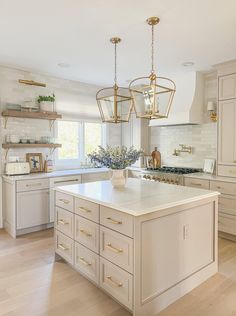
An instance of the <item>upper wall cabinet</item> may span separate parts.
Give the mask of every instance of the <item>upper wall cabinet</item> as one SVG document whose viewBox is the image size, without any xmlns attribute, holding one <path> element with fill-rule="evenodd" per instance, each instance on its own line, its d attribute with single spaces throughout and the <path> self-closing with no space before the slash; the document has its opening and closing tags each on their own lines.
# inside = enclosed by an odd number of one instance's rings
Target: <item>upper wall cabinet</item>
<svg viewBox="0 0 236 316">
<path fill-rule="evenodd" d="M 229 176 L 236 177 L 236 98 L 231 100 L 219 101 L 219 123 L 218 128 L 219 126 L 218 135 L 218 175 L 225 176 Z"/>
<path fill-rule="evenodd" d="M 236 74 L 230 74 L 232 75 L 220 76 L 219 79 L 219 100 L 226 100 L 236 98 Z"/>
</svg>

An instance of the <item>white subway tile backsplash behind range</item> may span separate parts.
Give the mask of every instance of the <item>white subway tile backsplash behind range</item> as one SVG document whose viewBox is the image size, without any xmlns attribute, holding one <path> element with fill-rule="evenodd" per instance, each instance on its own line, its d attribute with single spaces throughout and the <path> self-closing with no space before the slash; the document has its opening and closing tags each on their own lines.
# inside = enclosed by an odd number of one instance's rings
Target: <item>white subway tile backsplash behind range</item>
<svg viewBox="0 0 236 316">
<path fill-rule="evenodd" d="M 181 166 L 201 168 L 203 167 L 204 159 L 207 158 L 216 158 L 217 154 L 217 124 L 213 123 L 194 126 L 180 126 L 158 127 L 151 127 L 151 152 L 155 146 L 157 146 L 162 155 L 162 164 L 172 166 Z M 193 147 L 193 154 L 182 153 L 178 156 L 173 156 L 174 149 L 179 148 L 179 144 L 184 144 Z"/>
</svg>

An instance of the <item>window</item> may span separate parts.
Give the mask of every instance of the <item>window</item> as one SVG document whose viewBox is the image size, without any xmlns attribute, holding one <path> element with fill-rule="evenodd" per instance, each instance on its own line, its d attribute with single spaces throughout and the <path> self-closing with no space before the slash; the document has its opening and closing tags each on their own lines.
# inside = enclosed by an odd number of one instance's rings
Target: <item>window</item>
<svg viewBox="0 0 236 316">
<path fill-rule="evenodd" d="M 78 159 L 79 155 L 79 126 L 77 122 L 73 122 L 59 121 L 58 124 L 58 141 L 61 145 L 62 143 L 62 148 L 59 149 L 58 154 L 58 159 Z"/>
<path fill-rule="evenodd" d="M 57 133 L 58 143 L 62 144 L 62 147 L 58 149 L 56 157 L 56 164 L 58 168 L 78 168 L 81 164 L 81 163 L 85 162 L 88 154 L 97 149 L 98 145 L 105 145 L 105 126 L 100 123 L 85 122 L 65 121 L 58 121 L 56 135 Z"/>
<path fill-rule="evenodd" d="M 93 151 L 100 145 L 102 145 L 102 124 L 98 123 L 84 123 L 84 136 L 85 154 L 86 156 Z"/>
</svg>

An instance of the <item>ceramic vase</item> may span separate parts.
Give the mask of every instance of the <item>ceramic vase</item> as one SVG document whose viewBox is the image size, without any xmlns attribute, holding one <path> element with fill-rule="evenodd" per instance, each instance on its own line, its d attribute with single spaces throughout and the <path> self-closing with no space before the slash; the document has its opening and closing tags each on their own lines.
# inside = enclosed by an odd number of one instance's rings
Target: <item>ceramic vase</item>
<svg viewBox="0 0 236 316">
<path fill-rule="evenodd" d="M 126 170 L 124 169 L 112 169 L 111 172 L 111 179 L 110 179 L 112 184 L 114 188 L 124 188 L 126 183 Z"/>
</svg>

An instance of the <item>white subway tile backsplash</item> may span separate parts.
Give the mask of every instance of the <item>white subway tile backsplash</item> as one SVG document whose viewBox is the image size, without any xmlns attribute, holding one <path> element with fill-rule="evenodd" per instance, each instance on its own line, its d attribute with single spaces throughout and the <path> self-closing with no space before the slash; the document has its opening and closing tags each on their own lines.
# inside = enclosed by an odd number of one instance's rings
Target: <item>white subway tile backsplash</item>
<svg viewBox="0 0 236 316">
<path fill-rule="evenodd" d="M 217 154 L 217 124 L 213 123 L 206 124 L 195 126 L 179 126 L 157 127 L 151 127 L 151 138 L 150 142 L 151 146 L 150 150 L 152 151 L 156 145 L 157 146 L 162 155 L 162 164 L 172 166 L 181 166 L 201 168 L 203 167 L 204 159 L 207 158 L 216 158 Z M 174 149 L 179 148 L 179 144 L 183 144 L 188 145 L 193 147 L 193 154 L 182 153 L 178 156 L 173 156 Z"/>
</svg>

